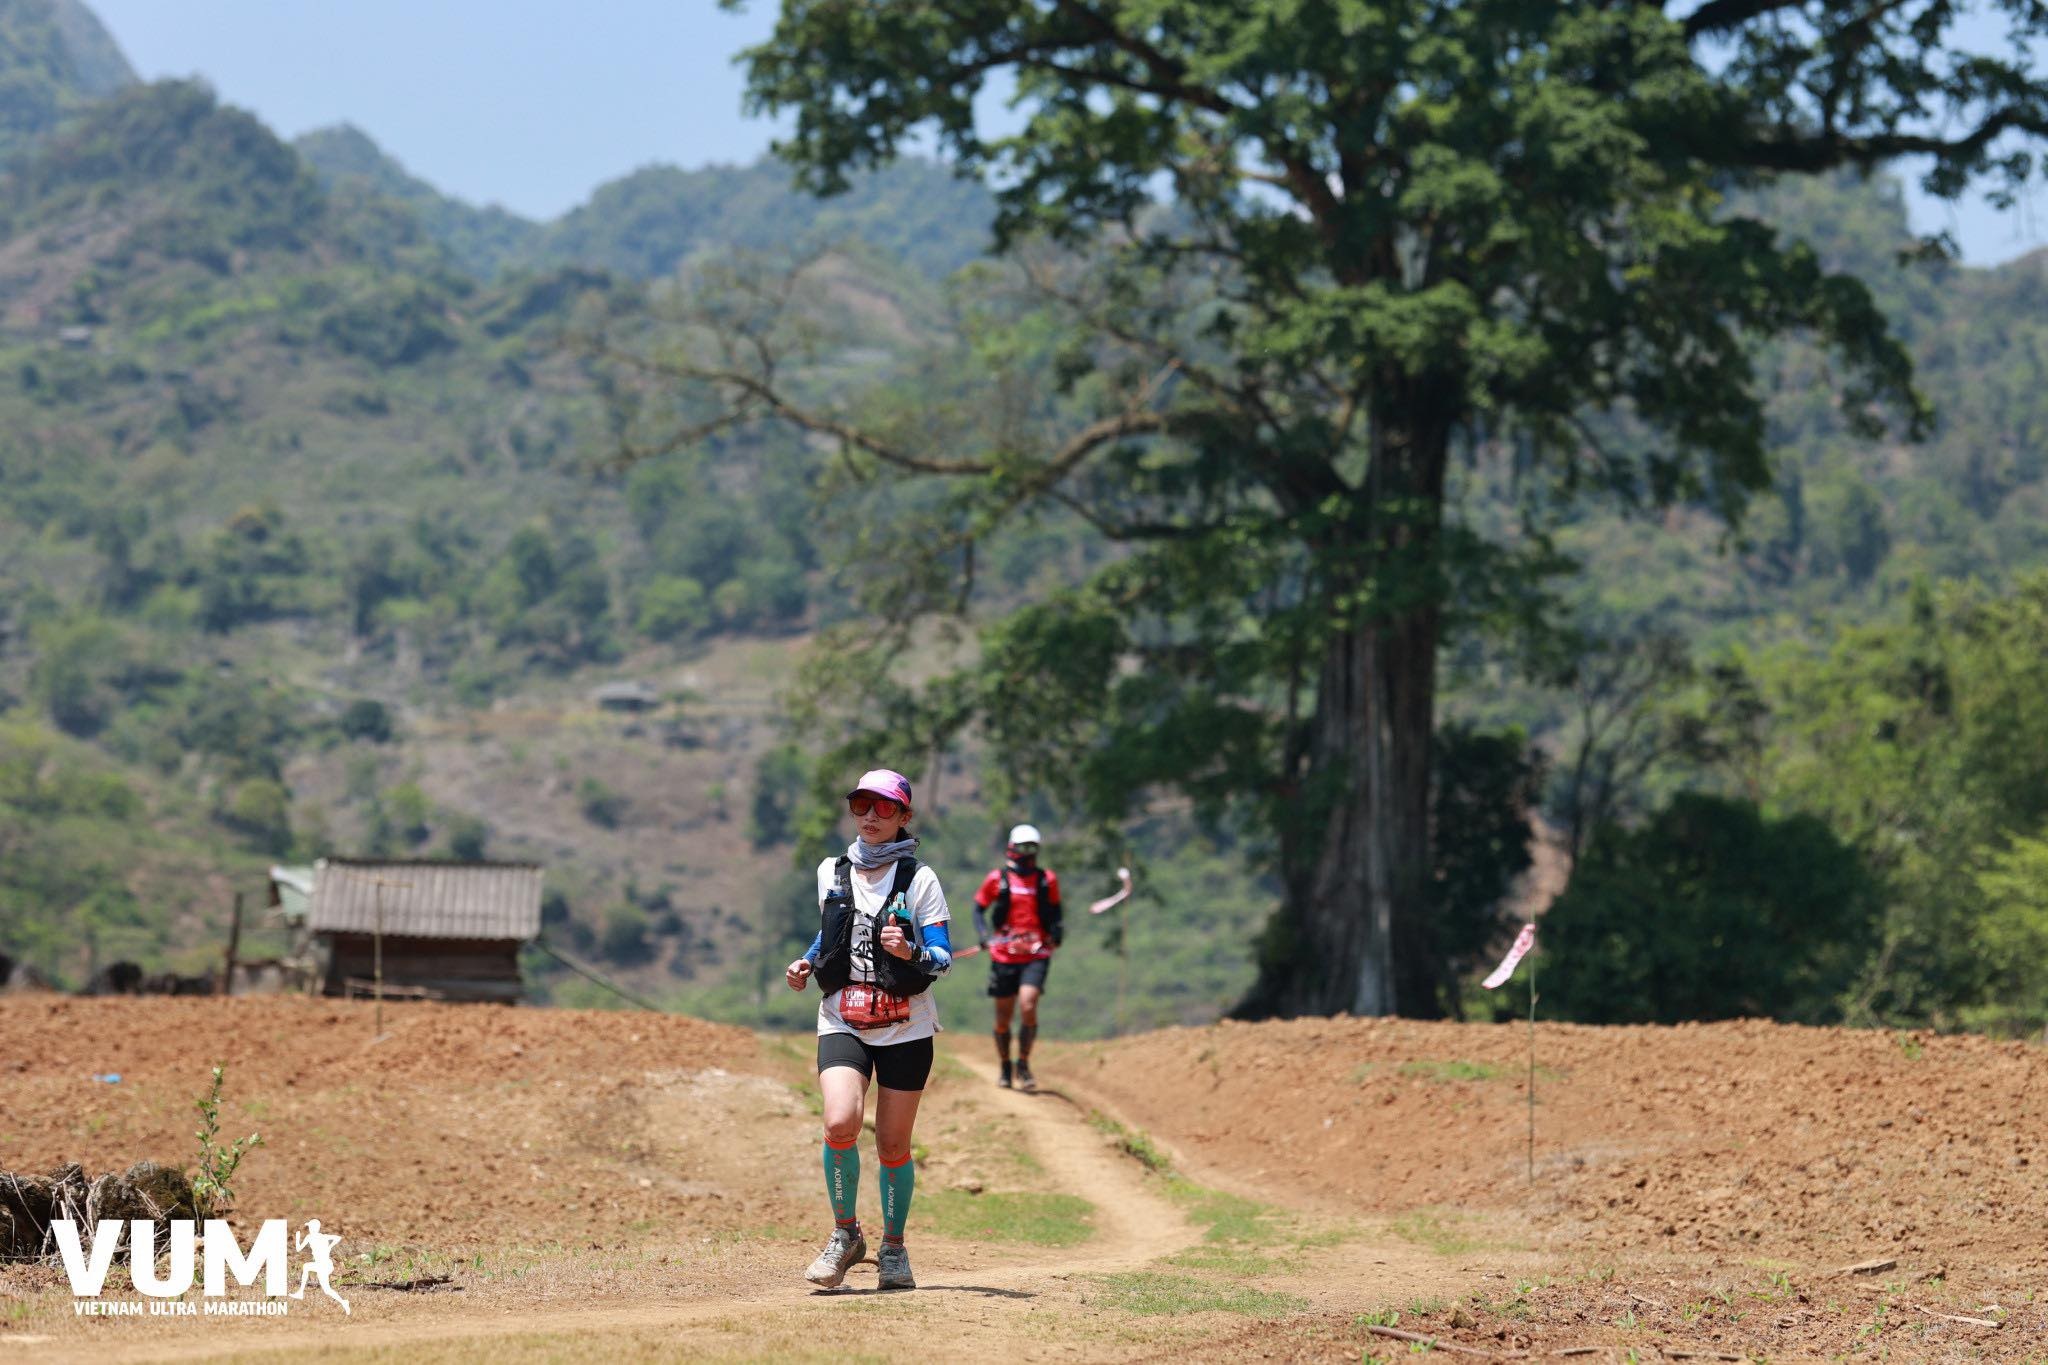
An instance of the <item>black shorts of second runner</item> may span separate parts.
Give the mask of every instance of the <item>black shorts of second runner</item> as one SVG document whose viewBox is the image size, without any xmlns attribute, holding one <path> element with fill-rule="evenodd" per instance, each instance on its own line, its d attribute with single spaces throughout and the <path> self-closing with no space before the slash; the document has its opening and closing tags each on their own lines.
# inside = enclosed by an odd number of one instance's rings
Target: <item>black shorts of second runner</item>
<svg viewBox="0 0 2048 1365">
<path fill-rule="evenodd" d="M 1008 998 L 1016 996 L 1022 986 L 1032 986 L 1043 992 L 1051 959 L 1041 958 L 1022 963 L 1004 963 L 992 961 L 987 994 L 993 998 Z"/>
<path fill-rule="evenodd" d="M 845 1066 L 858 1069 L 864 1077 L 873 1077 L 883 1087 L 893 1090 L 917 1092 L 924 1090 L 933 1062 L 933 1040 L 929 1037 L 899 1044 L 883 1046 L 870 1045 L 855 1035 L 844 1033 L 819 1034 L 817 1046 L 817 1070 L 821 1073 L 830 1067 Z"/>
</svg>

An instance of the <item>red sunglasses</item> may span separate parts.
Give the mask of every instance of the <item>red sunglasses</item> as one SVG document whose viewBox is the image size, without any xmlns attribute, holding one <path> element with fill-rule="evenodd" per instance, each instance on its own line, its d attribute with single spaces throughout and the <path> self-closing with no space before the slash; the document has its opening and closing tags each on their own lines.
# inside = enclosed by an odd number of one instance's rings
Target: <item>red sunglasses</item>
<svg viewBox="0 0 2048 1365">
<path fill-rule="evenodd" d="M 905 810 L 902 804 L 892 799 L 871 796 L 864 794 L 858 794 L 848 798 L 848 810 L 855 817 L 866 817 L 871 811 L 885 819 L 893 817 Z"/>
</svg>

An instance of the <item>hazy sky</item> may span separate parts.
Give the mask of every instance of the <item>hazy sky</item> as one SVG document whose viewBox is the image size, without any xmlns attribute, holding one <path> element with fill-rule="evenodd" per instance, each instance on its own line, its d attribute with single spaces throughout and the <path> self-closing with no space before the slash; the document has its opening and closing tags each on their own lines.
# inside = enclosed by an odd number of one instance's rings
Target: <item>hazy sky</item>
<svg viewBox="0 0 2048 1365">
<path fill-rule="evenodd" d="M 479 204 L 496 203 L 537 220 L 555 217 L 584 200 L 595 187 L 655 161 L 689 167 L 751 161 L 765 150 L 775 128 L 740 114 L 741 79 L 731 56 L 769 32 L 775 0 L 751 0 L 746 13 L 730 14 L 706 0 L 324 0 L 88 0 L 143 78 L 203 75 L 227 102 L 250 109 L 286 137 L 345 121 L 361 127 L 411 171 L 448 193 Z M 1916 227 L 1954 231 L 1972 264 L 1993 264 L 2048 243 L 2048 200 L 2036 195 L 2036 211 L 1996 214 L 1980 203 L 1952 208 L 1910 195 Z"/>
</svg>

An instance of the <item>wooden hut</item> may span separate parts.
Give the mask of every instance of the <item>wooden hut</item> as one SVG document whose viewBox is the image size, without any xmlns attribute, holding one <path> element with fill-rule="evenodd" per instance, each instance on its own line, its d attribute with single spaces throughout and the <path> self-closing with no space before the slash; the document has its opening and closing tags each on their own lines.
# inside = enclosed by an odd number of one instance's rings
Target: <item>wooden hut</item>
<svg viewBox="0 0 2048 1365">
<path fill-rule="evenodd" d="M 385 997 L 514 1003 L 523 995 L 518 959 L 519 946 L 539 935 L 543 868 L 530 863 L 328 858 L 317 863 L 306 919 L 323 994 L 366 997 L 375 989 L 381 945 L 382 990 Z"/>
</svg>

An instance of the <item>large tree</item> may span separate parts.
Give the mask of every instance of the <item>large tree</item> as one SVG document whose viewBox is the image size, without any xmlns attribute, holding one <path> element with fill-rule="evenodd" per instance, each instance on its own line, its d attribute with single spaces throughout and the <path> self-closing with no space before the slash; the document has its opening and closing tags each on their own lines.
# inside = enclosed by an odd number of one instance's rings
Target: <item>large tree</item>
<svg viewBox="0 0 2048 1365">
<path fill-rule="evenodd" d="M 874 421 L 797 384 L 741 308 L 718 343 L 665 363 L 720 395 L 723 416 L 793 421 L 859 461 L 957 483 L 955 529 L 933 558 L 971 565 L 970 541 L 1015 509 L 1060 507 L 1126 548 L 1082 588 L 1000 622 L 984 637 L 981 668 L 930 688 L 957 724 L 976 713 L 1024 772 L 1071 783 L 1100 812 L 1162 785 L 1257 813 L 1285 893 L 1248 1009 L 1258 1012 L 1436 1012 L 1444 994 L 1429 827 L 1438 650 L 1451 626 L 1525 586 L 1541 536 L 1485 535 L 1447 506 L 1447 478 L 1461 453 L 1506 452 L 1531 486 L 1612 488 L 1650 503 L 1695 502 L 1732 516 L 1770 474 L 1753 357 L 1762 339 L 1803 333 L 1834 354 L 1843 409 L 1860 430 L 1925 424 L 1906 358 L 1862 287 L 1724 197 L 1743 185 L 1923 156 L 1936 194 L 2017 187 L 2034 172 L 2023 138 L 2048 129 L 2048 98 L 2028 72 L 2024 39 L 2048 29 L 2048 5 L 2002 0 L 1973 7 L 2003 24 L 2013 44 L 1974 55 L 1950 47 L 1965 6 L 1946 0 L 1715 0 L 1685 5 L 1480 0 L 785 0 L 772 38 L 743 55 L 756 108 L 794 118 L 778 150 L 820 194 L 924 139 L 996 189 L 995 235 L 1068 343 L 1047 370 L 1041 407 L 991 378 L 986 417 L 1020 404 L 1030 418 L 976 424 L 959 393 L 928 393 L 937 415 Z M 979 106 L 994 79 L 1014 93 L 992 131 Z"/>
</svg>

